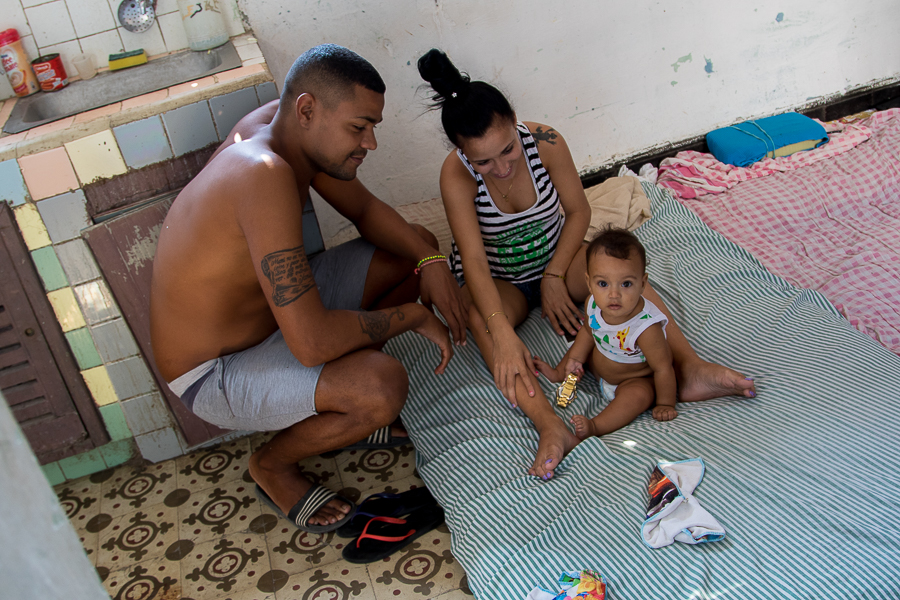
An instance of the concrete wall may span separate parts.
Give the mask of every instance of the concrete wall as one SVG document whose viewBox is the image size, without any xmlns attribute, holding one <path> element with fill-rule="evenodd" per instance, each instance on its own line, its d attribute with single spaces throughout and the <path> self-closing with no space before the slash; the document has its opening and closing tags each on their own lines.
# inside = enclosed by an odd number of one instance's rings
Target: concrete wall
<svg viewBox="0 0 900 600">
<path fill-rule="evenodd" d="M 873 83 L 900 80 L 900 12 L 896 0 L 821 1 L 817 0 L 760 0 L 742 3 L 712 0 L 603 2 L 595 0 L 414 0 L 238 0 L 279 86 L 294 58 L 313 45 L 332 41 L 361 53 L 379 69 L 388 86 L 385 121 L 378 129 L 379 150 L 369 156 L 359 175 L 370 189 L 395 206 L 438 197 L 438 169 L 447 149 L 436 114 L 426 114 L 415 62 L 430 47 L 441 47 L 470 75 L 496 84 L 509 95 L 521 118 L 546 122 L 566 136 L 578 168 L 585 172 L 655 146 L 703 134 L 715 127 L 756 116 L 764 116 Z M 318 201 L 316 207 L 326 241 L 347 224 Z"/>
</svg>

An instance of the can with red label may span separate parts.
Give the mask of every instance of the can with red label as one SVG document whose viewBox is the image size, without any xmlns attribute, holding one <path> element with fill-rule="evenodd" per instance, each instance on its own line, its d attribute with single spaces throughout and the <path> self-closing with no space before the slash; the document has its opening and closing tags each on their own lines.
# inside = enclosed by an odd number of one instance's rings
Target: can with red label
<svg viewBox="0 0 900 600">
<path fill-rule="evenodd" d="M 66 72 L 59 54 L 48 54 L 40 57 L 32 61 L 31 65 L 43 91 L 56 91 L 68 85 L 68 81 Z"/>
</svg>

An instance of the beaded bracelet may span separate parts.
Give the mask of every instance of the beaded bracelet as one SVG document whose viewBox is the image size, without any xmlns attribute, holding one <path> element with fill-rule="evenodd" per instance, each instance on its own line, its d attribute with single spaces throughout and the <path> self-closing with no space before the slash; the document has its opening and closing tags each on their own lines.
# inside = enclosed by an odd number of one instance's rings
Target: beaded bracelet
<svg viewBox="0 0 900 600">
<path fill-rule="evenodd" d="M 489 328 L 488 327 L 489 321 L 492 317 L 497 315 L 500 314 L 506 316 L 504 312 L 500 311 L 497 311 L 493 313 L 485 320 L 486 326 L 486 333 L 490 334 Z"/>
<path fill-rule="evenodd" d="M 442 263 L 446 264 L 446 257 L 440 256 L 442 257 L 433 257 L 429 260 L 425 259 L 419 262 L 419 266 L 414 270 L 414 274 L 419 274 L 426 265 Z"/>
<path fill-rule="evenodd" d="M 546 271 L 542 274 L 544 278 L 553 277 L 559 278 L 563 280 L 564 281 L 566 280 L 566 276 L 552 273 Z"/>
<path fill-rule="evenodd" d="M 438 259 L 442 259 L 446 260 L 448 258 L 441 254 L 426 257 L 420 260 L 417 265 L 417 268 L 421 268 L 425 262 L 434 260 Z"/>
</svg>

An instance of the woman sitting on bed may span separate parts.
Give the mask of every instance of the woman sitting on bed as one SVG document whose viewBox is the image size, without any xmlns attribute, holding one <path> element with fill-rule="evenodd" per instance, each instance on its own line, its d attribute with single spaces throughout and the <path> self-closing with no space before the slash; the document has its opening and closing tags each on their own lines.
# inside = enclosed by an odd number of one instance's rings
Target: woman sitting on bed
<svg viewBox="0 0 900 600">
<path fill-rule="evenodd" d="M 507 98 L 493 86 L 461 74 L 442 51 L 433 49 L 419 59 L 417 69 L 434 90 L 435 108 L 440 108 L 443 130 L 457 149 L 445 159 L 440 176 L 441 195 L 453 237 L 451 268 L 460 283 L 468 309 L 468 326 L 493 374 L 498 388 L 514 406 L 520 406 L 541 434 L 538 452 L 529 473 L 548 480 L 562 457 L 579 442 L 554 411 L 535 379 L 537 371 L 531 354 L 514 330 L 537 305 L 559 335 L 576 333 L 581 326 L 581 314 L 575 303 L 583 303 L 589 293 L 584 274 L 586 267 L 584 237 L 590 221 L 590 208 L 569 150 L 562 136 L 549 126 L 532 122 L 519 122 Z M 733 370 L 700 360 L 675 324 L 662 301 L 649 286 L 645 294 L 669 316 L 669 343 L 674 359 L 681 401 L 692 401 L 732 394 L 754 395 L 753 382 Z"/>
</svg>

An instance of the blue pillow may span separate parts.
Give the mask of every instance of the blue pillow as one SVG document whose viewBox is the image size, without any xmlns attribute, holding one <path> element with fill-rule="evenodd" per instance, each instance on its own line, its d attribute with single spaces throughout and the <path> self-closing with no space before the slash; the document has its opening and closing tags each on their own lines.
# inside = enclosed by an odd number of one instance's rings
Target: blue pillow
<svg viewBox="0 0 900 600">
<path fill-rule="evenodd" d="M 766 157 L 784 156 L 800 150 L 807 150 L 822 145 L 828 141 L 828 136 L 823 126 L 812 119 L 798 113 L 791 112 L 784 114 L 748 121 L 709 132 L 706 137 L 707 144 L 712 154 L 721 162 L 741 167 L 747 166 Z"/>
</svg>

